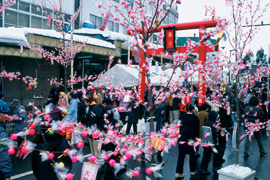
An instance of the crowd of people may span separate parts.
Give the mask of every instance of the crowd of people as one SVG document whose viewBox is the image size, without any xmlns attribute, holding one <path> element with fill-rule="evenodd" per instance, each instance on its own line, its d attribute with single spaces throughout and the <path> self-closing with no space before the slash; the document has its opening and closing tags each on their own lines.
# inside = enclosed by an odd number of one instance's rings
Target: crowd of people
<svg viewBox="0 0 270 180">
<path fill-rule="evenodd" d="M 236 113 L 235 90 L 231 89 L 229 94 L 224 93 L 224 99 L 215 97 L 215 90 L 208 89 L 207 94 L 207 99 L 211 102 L 215 102 L 224 103 L 225 99 L 229 108 L 219 107 L 217 105 L 205 103 L 198 107 L 196 93 L 191 89 L 176 90 L 172 94 L 169 89 L 165 88 L 161 96 L 166 96 L 166 100 L 159 103 L 154 103 L 154 131 L 159 132 L 165 123 L 172 124 L 180 120 L 182 125 L 179 130 L 181 135 L 178 141 L 179 152 L 175 178 L 183 178 L 184 174 L 183 170 L 185 155 L 189 155 L 190 174 L 195 176 L 197 159 L 200 156 L 199 151 L 200 146 L 194 147 L 182 142 L 187 142 L 199 138 L 203 141 L 213 144 L 214 148 L 204 147 L 200 169 L 201 174 L 211 174 L 208 170 L 211 154 L 214 153 L 213 166 L 213 173 L 217 171 L 225 161 L 223 157 L 226 148 L 227 136 L 237 119 Z M 45 105 L 45 112 L 51 115 L 54 120 L 61 120 L 66 116 L 71 123 L 80 123 L 86 127 L 99 129 L 102 131 L 107 131 L 107 124 L 112 124 L 122 132 L 126 135 L 133 134 L 138 134 L 138 123 L 140 119 L 144 119 L 145 126 L 147 126 L 146 131 L 150 132 L 150 109 L 148 103 L 142 103 L 134 90 L 118 89 L 103 91 L 99 89 L 91 89 L 87 91 L 77 91 L 70 89 L 68 93 L 61 92 L 59 86 L 55 85 L 51 90 Z M 267 112 L 270 112 L 267 108 L 267 89 L 257 87 L 246 92 L 242 91 L 237 94 L 240 100 L 239 112 L 241 113 L 241 122 L 257 123 L 257 121 L 263 122 L 267 122 Z M 57 132 L 52 136 L 48 136 L 45 132 L 50 131 L 45 128 L 34 140 L 38 147 L 45 150 L 63 150 L 73 145 L 72 136 L 68 132 L 64 139 Z M 13 113 L 16 117 L 11 120 L 15 122 L 15 134 L 28 127 L 27 114 L 24 106 L 21 105 L 19 99 L 14 99 L 11 104 L 14 109 Z M 2 147 L 0 152 L 0 156 L 5 157 L 0 159 L 0 177 L 9 180 L 12 167 L 10 159 L 6 149 Z M 0 92 L 0 138 L 4 138 L 8 136 L 5 130 L 6 120 L 4 114 L 8 114 L 10 110 L 7 104 L 3 101 L 4 95 Z M 99 147 L 98 140 L 90 137 L 88 141 L 91 150 L 91 154 L 98 157 L 102 150 L 113 150 L 115 146 L 110 144 Z M 43 162 L 37 158 L 38 154 L 33 152 L 32 159 L 32 165 L 35 176 L 39 179 L 43 179 L 41 169 L 36 167 Z M 269 153 L 263 148 L 261 131 L 255 131 L 254 135 L 258 143 L 261 157 Z M 249 143 L 250 139 L 246 138 L 244 155 L 245 159 L 249 157 Z M 111 179 L 116 176 L 111 169 L 108 169 L 104 179 Z M 163 163 L 160 150 L 157 154 L 158 159 L 158 163 Z M 71 160 L 67 157 L 63 157 L 68 164 L 72 167 Z M 17 141 L 19 145 L 23 143 L 24 137 L 20 137 Z M 144 101 L 148 102 L 149 98 L 146 91 Z M 154 102 L 161 100 L 162 97 L 156 99 L 152 96 Z M 42 170 L 46 169 L 47 165 L 43 164 Z M 52 177 L 48 175 L 46 178 L 54 179 L 53 174 Z M 56 147 L 54 143 L 62 145 Z M 48 171 L 54 174 L 51 168 Z M 54 144 L 52 148 L 47 145 Z"/>
</svg>

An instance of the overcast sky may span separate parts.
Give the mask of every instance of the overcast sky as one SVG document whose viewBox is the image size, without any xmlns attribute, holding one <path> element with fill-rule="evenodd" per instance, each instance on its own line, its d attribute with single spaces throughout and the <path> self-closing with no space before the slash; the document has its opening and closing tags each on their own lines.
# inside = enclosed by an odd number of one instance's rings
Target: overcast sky
<svg viewBox="0 0 270 180">
<path fill-rule="evenodd" d="M 232 17 L 231 14 L 232 10 L 232 6 L 226 6 L 225 0 L 182 0 L 182 1 L 181 5 L 178 5 L 179 20 L 178 18 L 179 23 L 185 22 L 189 22 L 200 21 L 206 18 L 209 18 L 210 13 L 208 11 L 208 16 L 205 16 L 205 5 L 212 6 L 210 7 L 215 7 L 216 11 L 216 16 L 217 16 L 228 19 L 229 21 Z M 254 37 L 252 42 L 247 48 L 252 50 L 254 54 L 255 55 L 257 51 L 260 47 L 263 47 L 267 55 L 269 54 L 268 49 L 268 45 L 270 45 L 270 25 L 266 26 L 261 26 L 261 29 Z M 186 31 L 182 31 L 178 32 L 178 36 L 194 36 L 195 32 L 197 37 L 199 33 L 199 31 L 197 30 L 190 30 Z M 259 19 L 259 24 L 262 20 L 265 24 L 270 24 L 270 7 L 269 5 L 267 11 L 261 19 L 260 21 Z M 222 42 L 221 47 L 223 46 L 225 47 L 224 51 L 228 51 L 232 49 L 228 42 Z M 266 4 L 270 2 L 270 0 L 261 0 L 261 2 L 260 9 L 264 9 L 265 5 Z M 252 1 L 257 2 L 257 0 Z"/>
</svg>

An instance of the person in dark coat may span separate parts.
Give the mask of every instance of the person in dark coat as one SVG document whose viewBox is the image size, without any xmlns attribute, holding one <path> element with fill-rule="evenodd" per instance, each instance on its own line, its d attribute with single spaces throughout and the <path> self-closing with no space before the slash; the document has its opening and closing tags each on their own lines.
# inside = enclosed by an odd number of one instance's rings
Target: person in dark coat
<svg viewBox="0 0 270 180">
<path fill-rule="evenodd" d="M 220 123 L 220 129 L 218 133 L 218 142 L 219 142 L 217 146 L 218 156 L 217 162 L 218 161 L 219 163 L 223 163 L 226 161 L 223 158 L 225 152 L 226 146 L 226 131 L 227 131 L 229 127 L 231 127 L 230 123 L 232 120 L 231 121 L 231 116 L 227 114 L 227 110 L 223 108 L 221 108 L 219 109 Z"/>
<path fill-rule="evenodd" d="M 178 97 L 177 96 L 176 92 L 174 95 L 176 97 L 173 97 L 172 102 L 172 106 L 170 106 L 169 112 L 170 122 L 168 123 L 172 124 L 175 120 L 179 120 L 180 111 L 179 108 L 179 104 L 181 103 L 181 99 Z"/>
<path fill-rule="evenodd" d="M 8 153 L 8 147 L 0 145 L 0 179 L 3 180 L 11 180 L 10 178 L 12 170 L 12 164 L 10 156 Z M 4 139 L 8 138 L 8 135 L 5 129 L 1 124 L 4 124 L 5 122 L 5 114 L 3 113 L 8 113 L 2 109 L 0 109 L 0 142 L 1 141 Z"/>
<path fill-rule="evenodd" d="M 161 131 L 163 125 L 163 121 L 162 112 L 166 109 L 167 105 L 167 104 L 168 103 L 164 102 L 160 104 L 156 104 L 154 107 L 155 112 L 154 113 L 154 114 L 155 119 L 153 120 L 157 122 L 156 126 L 155 130 L 156 128 L 156 132 L 160 132 L 160 129 Z M 159 164 L 162 163 L 162 159 L 161 152 L 163 151 L 158 151 L 157 156 L 158 162 Z"/>
<path fill-rule="evenodd" d="M 211 128 L 211 134 L 213 142 L 212 143 L 216 145 L 218 144 L 218 135 L 216 129 L 214 125 L 217 120 L 219 117 L 218 113 L 214 111 L 210 111 L 208 115 L 208 121 L 203 125 Z M 209 162 L 211 157 L 212 152 L 212 148 L 210 147 L 204 147 L 203 158 L 202 156 L 201 167 L 201 173 L 204 174 L 211 174 L 209 173 L 211 172 L 207 171 Z M 213 165 L 214 170 L 212 171 L 216 172 L 219 165 L 218 158 L 218 156 L 215 152 L 214 156 Z M 204 134 L 201 135 L 204 136 Z"/>
<path fill-rule="evenodd" d="M 190 140 L 194 140 L 199 137 L 199 130 L 200 122 L 198 118 L 194 113 L 194 106 L 190 104 L 189 103 L 186 107 L 187 111 L 188 112 L 180 116 L 180 120 L 182 121 L 182 126 L 180 126 L 180 132 L 181 136 L 178 141 L 181 141 L 177 144 L 179 144 L 179 152 L 177 165 L 176 172 L 175 176 L 178 178 L 183 178 L 184 176 L 183 172 L 183 168 L 185 156 L 187 154 L 189 154 L 189 163 L 190 167 L 191 175 L 195 175 L 196 173 L 196 158 L 194 148 L 186 143 L 181 144 L 180 142 L 186 142 Z"/>
<path fill-rule="evenodd" d="M 10 109 L 7 104 L 4 100 L 4 95 L 1 91 L 0 94 L 0 109 L 8 113 L 9 113 Z M 6 130 L 6 122 L 2 124 L 0 124 L 0 126 L 3 126 Z"/>
<path fill-rule="evenodd" d="M 108 115 L 106 119 L 113 119 L 113 115 L 112 102 L 110 98 L 105 98 L 102 102 L 103 109 L 102 110 L 102 115 L 101 119 L 99 123 L 99 126 L 100 130 L 107 131 L 106 126 L 107 125 L 109 125 L 105 122 L 104 118 L 105 119 L 104 113 L 105 114 L 107 114 Z"/>
<path fill-rule="evenodd" d="M 85 105 L 87 106 L 86 117 L 87 122 L 88 120 L 88 127 L 90 128 L 94 128 L 98 129 L 102 120 L 102 116 L 103 106 L 102 104 L 97 105 L 94 100 L 93 98 L 89 98 L 91 99 L 86 99 Z M 94 139 L 91 137 L 89 137 L 89 147 L 90 145 L 91 154 L 97 157 L 100 153 L 100 151 L 98 149 L 98 141 Z"/>
<path fill-rule="evenodd" d="M 128 123 L 126 133 L 127 136 L 130 132 L 131 126 L 133 126 L 133 130 L 134 134 L 137 134 L 137 126 L 140 113 L 140 107 L 137 100 L 135 98 L 134 100 L 130 100 L 130 102 L 128 106 L 129 110 L 132 110 L 129 112 L 128 119 Z"/>
<path fill-rule="evenodd" d="M 60 89 L 60 88 L 58 84 L 55 84 L 55 86 L 51 88 L 50 93 L 51 96 L 52 94 L 52 99 L 57 102 L 59 101 Z"/>
<path fill-rule="evenodd" d="M 13 102 L 12 100 L 11 104 L 14 109 L 14 113 L 15 117 L 11 120 L 15 122 L 15 128 L 14 132 L 17 133 L 21 132 L 22 131 L 28 127 L 28 121 L 26 112 L 25 107 L 21 105 L 19 100 L 17 99 L 13 99 Z M 19 145 L 23 142 L 24 138 L 25 137 L 18 137 L 17 140 Z"/>
<path fill-rule="evenodd" d="M 100 129 L 100 123 L 102 119 L 102 112 L 104 107 L 105 106 L 101 104 L 95 105 L 90 106 L 92 105 L 90 104 L 88 114 L 87 112 L 88 116 L 89 114 L 88 127 L 94 126 L 93 125 L 98 128 Z M 93 100 L 92 102 L 94 102 Z"/>
<path fill-rule="evenodd" d="M 52 135 L 43 132 L 37 136 L 32 143 L 36 143 L 38 145 L 34 148 L 41 150 L 52 152 L 59 151 L 65 151 L 68 147 L 68 149 L 72 149 L 71 148 L 66 139 L 65 136 L 62 136 L 56 132 Z M 42 162 L 40 152 L 38 151 L 33 151 L 32 153 L 31 162 L 33 173 L 35 176 L 37 180 L 49 180 L 47 179 L 54 180 L 58 180 L 58 178 L 55 172 L 54 171 L 52 164 L 51 166 L 52 161 L 51 160 L 47 160 Z M 68 168 L 70 171 L 72 167 L 72 162 L 69 156 L 62 156 L 61 158 L 57 158 L 59 154 L 55 154 L 54 161 L 59 163 L 60 162 L 64 163 L 65 167 L 69 167 Z"/>
<path fill-rule="evenodd" d="M 94 98 L 87 98 L 89 99 L 85 99 L 85 108 L 86 106 L 85 111 L 85 120 L 87 124 L 86 125 L 88 128 L 89 126 L 89 121 L 91 114 L 92 109 L 96 106 L 98 106 L 93 99 Z"/>
<path fill-rule="evenodd" d="M 258 99 L 254 96 L 250 98 L 249 104 L 250 105 L 246 107 L 244 113 L 244 121 L 245 119 L 248 123 L 252 123 L 255 124 L 258 119 L 260 123 L 264 121 L 264 114 L 262 110 L 258 107 Z M 260 131 L 255 131 L 253 132 L 248 132 L 251 134 L 253 133 L 257 141 L 259 148 L 260 152 L 260 156 L 264 156 L 264 155 L 268 154 L 268 152 L 264 150 L 264 147 L 262 141 L 262 136 Z M 245 144 L 244 157 L 247 158 L 249 157 L 249 139 L 250 138 L 246 137 Z"/>
<path fill-rule="evenodd" d="M 154 112 L 155 110 L 154 115 L 155 119 L 153 119 L 157 122 L 156 131 L 156 132 L 160 131 L 162 129 L 163 121 L 162 113 L 166 108 L 167 104 L 168 103 L 164 102 L 160 104 L 156 104 L 154 107 Z"/>
<path fill-rule="evenodd" d="M 85 106 L 84 101 L 81 97 L 79 100 L 78 107 L 78 117 L 77 121 L 82 123 L 83 125 L 87 125 L 86 122 L 85 115 L 85 111 L 86 107 Z"/>
<path fill-rule="evenodd" d="M 53 134 L 46 133 L 47 129 L 46 126 L 41 126 L 41 132 L 33 141 L 37 146 L 34 148 L 41 150 L 51 152 L 63 152 L 67 149 L 71 149 L 71 147 L 65 137 L 61 135 L 55 131 L 54 132 Z M 59 178 L 56 173 L 55 174 L 54 168 L 52 165 L 53 162 L 51 160 L 47 160 L 42 162 L 40 151 L 33 151 L 31 154 L 31 163 L 33 171 L 33 173 L 37 180 L 58 180 Z M 65 167 L 69 169 L 69 172 L 72 168 L 72 162 L 69 156 L 62 156 L 60 157 L 61 154 L 55 154 L 53 160 L 58 163 L 62 162 L 63 163 Z M 57 120 L 59 119 L 54 119 Z"/>
</svg>

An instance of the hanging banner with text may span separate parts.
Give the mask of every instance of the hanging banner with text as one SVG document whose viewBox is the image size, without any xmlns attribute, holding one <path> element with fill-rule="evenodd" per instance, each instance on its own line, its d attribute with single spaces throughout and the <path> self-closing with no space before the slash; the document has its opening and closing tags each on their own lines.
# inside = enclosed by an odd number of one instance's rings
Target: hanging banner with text
<svg viewBox="0 0 270 180">
<path fill-rule="evenodd" d="M 168 28 L 164 28 L 164 51 L 170 52 L 174 52 L 176 50 L 175 41 L 175 27 L 166 27 Z"/>
</svg>

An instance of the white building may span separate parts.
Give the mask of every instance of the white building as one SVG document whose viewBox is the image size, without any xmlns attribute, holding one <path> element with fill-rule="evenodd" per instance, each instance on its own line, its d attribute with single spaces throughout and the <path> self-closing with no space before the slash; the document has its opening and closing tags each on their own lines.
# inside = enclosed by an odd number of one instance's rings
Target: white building
<svg viewBox="0 0 270 180">
<path fill-rule="evenodd" d="M 40 7 L 36 5 L 35 1 L 31 0 L 19 0 L 16 4 L 6 9 L 2 16 L 0 18 L 0 27 L 11 27 L 9 26 L 17 27 L 25 27 L 47 29 L 55 29 L 54 25 L 46 26 L 47 21 L 46 19 L 47 17 L 42 11 Z M 82 10 L 76 23 L 75 29 L 81 28 L 84 21 L 90 21 L 94 26 L 94 28 L 99 28 L 102 23 L 102 19 L 101 14 L 103 13 L 102 9 L 98 9 L 98 3 L 94 0 L 63 0 L 62 10 L 61 11 L 65 14 L 65 18 L 70 18 L 74 13 L 79 6 L 83 4 Z M 177 6 L 174 2 L 173 5 L 168 15 L 163 24 L 173 24 L 178 22 L 178 17 Z M 126 34 L 125 28 L 119 25 L 119 23 L 112 20 L 107 24 L 107 29 L 112 31 Z M 60 1 L 56 0 L 37 0 L 42 3 L 49 14 L 51 11 L 50 7 L 55 6 L 59 6 Z M 122 6 L 121 3 L 120 5 L 121 0 L 112 0 L 112 4 L 118 5 L 120 11 Z M 99 0 L 100 4 L 104 5 L 105 8 L 108 4 L 107 0 Z M 149 14 L 153 14 L 154 9 L 148 4 Z M 111 12 L 115 16 L 120 17 L 118 12 L 112 11 Z M 132 0 L 126 0 L 130 5 L 134 5 Z M 164 6 L 164 10 L 168 7 Z M 169 0 L 165 0 L 169 2 Z"/>
</svg>

